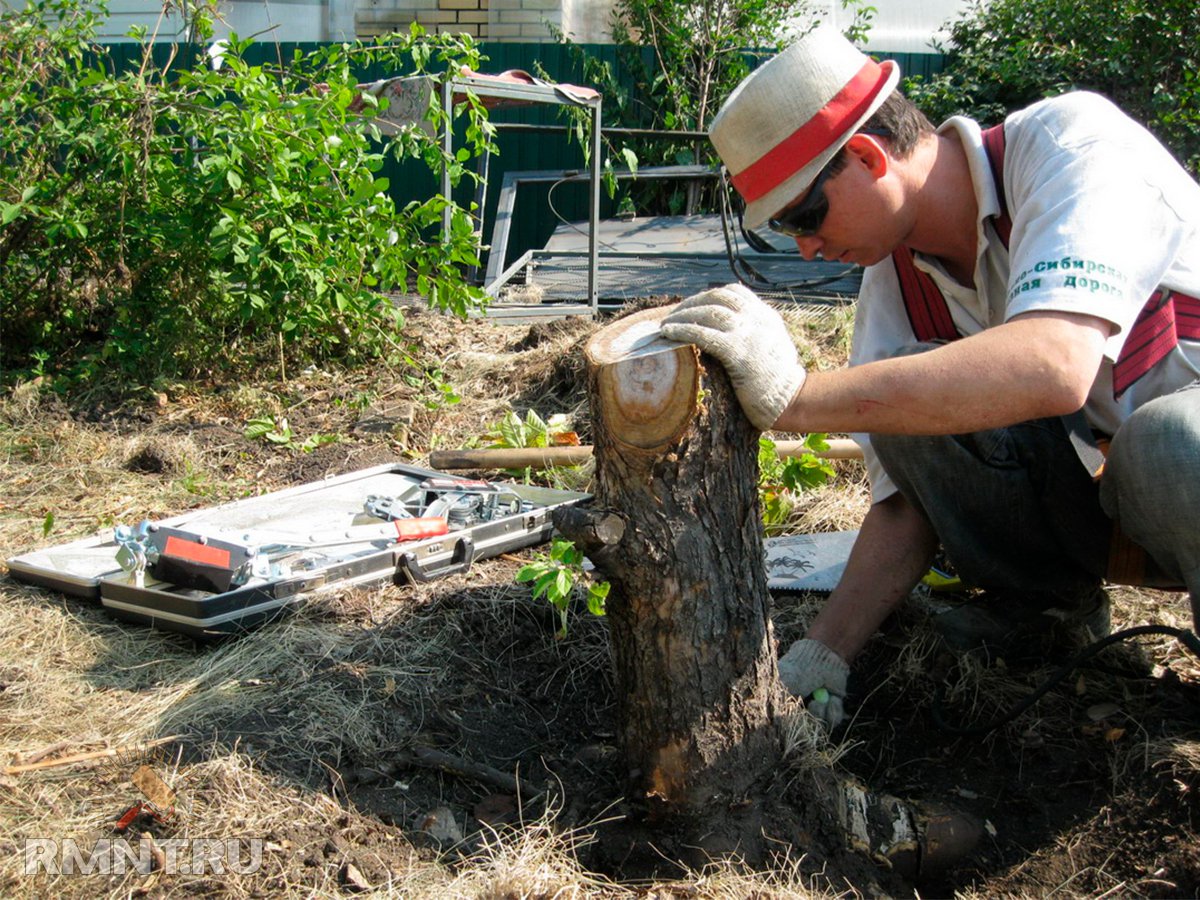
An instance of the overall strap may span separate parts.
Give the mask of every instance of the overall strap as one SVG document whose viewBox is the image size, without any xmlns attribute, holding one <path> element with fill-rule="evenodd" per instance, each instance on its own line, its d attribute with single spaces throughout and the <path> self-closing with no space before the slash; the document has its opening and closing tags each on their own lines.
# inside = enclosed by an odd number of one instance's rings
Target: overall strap
<svg viewBox="0 0 1200 900">
<path fill-rule="evenodd" d="M 915 267 L 911 249 L 901 245 L 892 254 L 900 285 L 901 294 L 907 315 L 914 334 L 919 341 L 925 342 L 937 340 L 950 341 L 960 337 L 953 323 L 947 302 L 930 276 Z M 1003 171 L 1005 138 L 1002 124 L 983 130 L 982 136 L 1000 203 L 1000 211 L 993 219 L 993 224 L 1006 249 L 1011 235 L 1012 222 L 1007 209 L 1003 180 Z"/>
<path fill-rule="evenodd" d="M 1139 314 L 1113 368 L 1113 391 L 1115 399 L 1147 373 L 1174 349 L 1181 338 L 1200 342 L 1200 299 L 1174 291 L 1160 289 L 1153 293 Z"/>
<path fill-rule="evenodd" d="M 907 246 L 896 248 L 892 255 L 906 312 L 914 335 L 921 342 L 954 340 L 960 336 L 955 327 L 946 301 L 936 284 L 928 274 L 916 268 L 911 251 Z"/>
</svg>

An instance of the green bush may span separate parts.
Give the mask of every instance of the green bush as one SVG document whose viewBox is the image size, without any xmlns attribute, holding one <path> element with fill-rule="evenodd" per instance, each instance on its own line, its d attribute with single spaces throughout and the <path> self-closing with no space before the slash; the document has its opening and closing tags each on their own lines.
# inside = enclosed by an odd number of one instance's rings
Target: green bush
<svg viewBox="0 0 1200 900">
<path fill-rule="evenodd" d="M 336 44 L 271 67 L 252 65 L 243 58 L 250 41 L 232 40 L 218 69 L 191 46 L 174 47 L 162 63 L 145 42 L 140 67 L 115 73 L 105 47 L 93 43 L 99 17 L 78 0 L 41 0 L 0 17 L 0 118 L 0 319 L 4 324 L 4 365 L 11 370 L 44 359 L 78 376 L 113 367 L 146 375 L 189 374 L 280 359 L 353 361 L 379 354 L 391 344 L 400 316 L 386 291 L 416 291 L 435 306 L 462 314 L 482 300 L 479 292 L 465 283 L 458 267 L 476 262 L 468 213 L 453 206 L 451 235 L 443 242 L 440 221 L 448 201 L 439 196 L 398 209 L 380 172 L 387 158 L 420 160 L 438 172 L 444 157 L 434 134 L 416 126 L 384 141 L 371 121 L 378 104 L 357 107 L 356 73 L 373 65 L 396 75 L 479 64 L 478 53 L 468 37 L 426 36 L 418 29 L 372 46 Z M 456 180 L 489 132 L 478 102 L 467 101 L 468 146 L 447 162 Z M 200 58 L 191 66 L 179 61 L 189 50 Z M 433 125 L 442 121 L 434 90 Z"/>
<path fill-rule="evenodd" d="M 979 4 L 951 26 L 945 70 L 926 83 L 909 82 L 906 93 L 936 122 L 959 112 L 986 122 L 998 122 L 1007 113 L 1048 96 L 1079 88 L 1103 93 L 1152 130 L 1194 174 L 1200 173 L 1200 21 L 1194 0 L 993 0 Z"/>
</svg>

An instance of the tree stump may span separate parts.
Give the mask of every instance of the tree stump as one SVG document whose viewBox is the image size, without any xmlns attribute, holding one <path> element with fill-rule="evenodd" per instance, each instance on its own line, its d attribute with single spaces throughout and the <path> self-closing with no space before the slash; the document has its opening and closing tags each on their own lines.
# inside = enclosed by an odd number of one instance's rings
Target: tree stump
<svg viewBox="0 0 1200 900">
<path fill-rule="evenodd" d="M 715 810 L 736 807 L 782 756 L 777 714 L 784 695 L 778 680 L 765 571 L 757 483 L 758 433 L 742 413 L 727 377 L 719 366 L 703 367 L 696 347 L 671 343 L 657 335 L 657 324 L 668 310 L 656 309 L 632 315 L 599 332 L 586 347 L 596 460 L 596 508 L 577 512 L 558 525 L 584 549 L 612 586 L 607 606 L 612 635 L 623 746 L 631 774 L 654 819 L 711 819 Z"/>
<path fill-rule="evenodd" d="M 765 569 L 758 490 L 758 431 L 746 420 L 723 368 L 691 346 L 667 341 L 658 334 L 658 324 L 671 308 L 658 308 L 627 316 L 597 333 L 585 348 L 596 467 L 593 507 L 568 507 L 555 517 L 556 528 L 585 552 L 612 587 L 607 599 L 618 701 L 618 722 L 633 798 L 645 804 L 649 821 L 684 834 L 702 856 L 733 852 L 750 861 L 758 855 L 762 829 L 756 815 L 761 787 L 782 764 L 784 715 L 795 708 L 778 679 Z M 828 766 L 809 770 L 810 820 L 851 847 L 890 867 L 915 871 L 924 858 L 941 866 L 962 856 L 973 843 L 974 824 L 951 813 L 922 814 L 906 802 L 878 793 Z"/>
</svg>

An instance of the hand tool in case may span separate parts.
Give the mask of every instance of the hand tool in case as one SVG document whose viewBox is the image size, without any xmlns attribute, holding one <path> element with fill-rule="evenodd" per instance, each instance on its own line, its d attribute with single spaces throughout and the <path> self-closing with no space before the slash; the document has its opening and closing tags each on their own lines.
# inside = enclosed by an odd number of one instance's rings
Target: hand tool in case
<svg viewBox="0 0 1200 900">
<path fill-rule="evenodd" d="M 136 526 L 120 525 L 108 533 L 20 555 L 8 561 L 11 574 L 19 580 L 99 602 L 117 617 L 203 638 L 240 632 L 294 609 L 318 591 L 378 581 L 423 582 L 469 569 L 473 561 L 550 540 L 552 509 L 590 499 L 588 494 L 520 484 L 477 481 L 398 463 L 381 466 Z"/>
</svg>

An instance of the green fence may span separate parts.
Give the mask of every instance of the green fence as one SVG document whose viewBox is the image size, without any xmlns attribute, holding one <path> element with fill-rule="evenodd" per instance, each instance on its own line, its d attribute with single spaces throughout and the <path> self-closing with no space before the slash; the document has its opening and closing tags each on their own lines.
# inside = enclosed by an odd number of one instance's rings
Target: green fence
<svg viewBox="0 0 1200 900">
<path fill-rule="evenodd" d="M 491 161 L 488 189 L 484 206 L 484 242 L 489 241 L 499 188 L 505 172 L 585 169 L 585 161 L 580 148 L 563 134 L 502 131 L 497 140 L 499 152 Z M 509 236 L 507 259 L 511 260 L 527 249 L 542 247 L 561 220 L 581 221 L 587 218 L 587 195 L 583 184 L 575 183 L 552 189 L 548 184 L 522 187 Z M 487 62 L 481 67 L 488 74 L 517 68 L 535 74 L 542 72 L 556 82 L 584 84 L 578 53 L 565 44 L 484 42 L 480 45 Z M 421 164 L 391 162 L 382 173 L 390 179 L 394 199 L 401 204 L 426 197 L 440 188 L 438 182 Z M 493 111 L 493 122 L 529 125 L 563 125 L 562 106 L 531 106 Z M 322 45 L 318 43 L 256 43 L 247 50 L 246 59 L 253 64 L 267 64 L 289 60 L 296 51 L 310 51 Z M 942 70 L 943 57 L 935 54 L 880 54 L 899 63 L 904 75 L 928 77 Z M 621 83 L 632 89 L 634 76 L 623 68 L 616 45 L 586 45 L 582 48 L 592 57 L 609 64 Z M 115 68 L 121 69 L 141 63 L 141 47 L 133 42 L 107 46 Z M 205 62 L 204 47 L 182 46 L 174 66 L 187 66 Z M 359 73 L 363 82 L 404 74 L 368 68 Z M 165 63 L 172 48 L 162 43 L 154 48 L 156 62 Z M 463 205 L 472 199 L 472 191 L 465 185 L 455 197 Z M 600 214 L 605 217 L 613 212 L 613 204 L 605 196 Z M 653 50 L 644 48 L 644 63 L 653 69 Z"/>
</svg>

